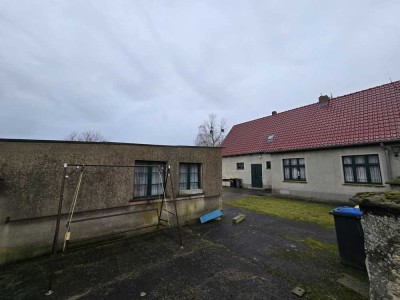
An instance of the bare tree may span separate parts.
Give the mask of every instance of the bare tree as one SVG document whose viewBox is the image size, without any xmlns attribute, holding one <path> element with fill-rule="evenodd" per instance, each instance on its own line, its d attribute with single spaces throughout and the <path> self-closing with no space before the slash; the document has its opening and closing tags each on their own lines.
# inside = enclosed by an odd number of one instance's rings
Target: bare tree
<svg viewBox="0 0 400 300">
<path fill-rule="evenodd" d="M 65 137 L 65 140 L 72 141 L 76 141 L 95 142 L 105 142 L 107 141 L 105 137 L 100 133 L 96 131 L 92 130 L 87 130 L 79 133 L 75 131 L 71 132 L 69 135 Z"/>
<path fill-rule="evenodd" d="M 217 118 L 217 114 L 210 114 L 208 119 L 203 124 L 199 126 L 199 131 L 196 138 L 195 143 L 196 146 L 215 147 L 219 147 L 222 143 L 225 137 L 226 121 L 222 118 L 218 125 Z"/>
</svg>

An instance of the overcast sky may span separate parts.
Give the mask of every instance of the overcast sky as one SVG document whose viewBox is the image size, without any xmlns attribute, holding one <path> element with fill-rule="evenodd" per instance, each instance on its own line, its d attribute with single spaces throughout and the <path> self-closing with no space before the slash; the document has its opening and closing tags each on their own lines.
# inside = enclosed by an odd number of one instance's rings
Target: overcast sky
<svg viewBox="0 0 400 300">
<path fill-rule="evenodd" d="M 249 1 L 217 0 L 203 1 L 97 0 L 93 1 L 53 0 L 42 1 L 24 0 L 0 0 L 0 138 L 53 139 L 64 139 L 71 131 L 94 130 L 101 132 L 108 140 L 118 142 L 182 145 L 193 145 L 199 126 L 211 112 L 225 118 L 229 126 L 268 115 L 274 110 L 280 112 L 316 102 L 320 93 L 338 96 L 365 89 L 400 79 L 400 0 L 316 1 Z"/>
</svg>

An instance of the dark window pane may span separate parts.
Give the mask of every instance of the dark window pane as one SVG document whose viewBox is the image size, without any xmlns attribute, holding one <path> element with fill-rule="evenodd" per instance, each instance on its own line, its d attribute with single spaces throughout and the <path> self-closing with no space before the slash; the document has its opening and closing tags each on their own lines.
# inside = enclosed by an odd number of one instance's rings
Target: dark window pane
<svg viewBox="0 0 400 300">
<path fill-rule="evenodd" d="M 180 190 L 195 189 L 199 189 L 200 187 L 200 177 L 199 179 L 200 171 L 200 164 L 192 163 L 182 163 L 180 164 L 180 168 L 179 179 L 180 177 L 179 188 Z"/>
<path fill-rule="evenodd" d="M 369 155 L 368 158 L 369 163 L 372 164 L 378 164 L 379 162 L 378 155 Z"/>
</svg>

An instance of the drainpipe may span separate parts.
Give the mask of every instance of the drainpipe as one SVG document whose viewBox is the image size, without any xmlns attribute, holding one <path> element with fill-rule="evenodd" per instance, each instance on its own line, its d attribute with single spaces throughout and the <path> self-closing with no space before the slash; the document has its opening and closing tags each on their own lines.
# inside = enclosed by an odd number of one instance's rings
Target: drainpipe
<svg viewBox="0 0 400 300">
<path fill-rule="evenodd" d="M 389 180 L 393 180 L 392 170 L 391 165 L 389 159 L 389 150 L 390 148 L 386 146 L 382 143 L 380 143 L 380 146 L 385 150 L 385 154 L 387 166 Z"/>
</svg>

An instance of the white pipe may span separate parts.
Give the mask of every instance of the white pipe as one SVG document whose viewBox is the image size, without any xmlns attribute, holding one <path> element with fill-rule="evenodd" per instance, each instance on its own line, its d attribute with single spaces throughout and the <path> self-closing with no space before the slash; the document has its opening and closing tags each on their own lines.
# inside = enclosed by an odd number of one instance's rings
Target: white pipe
<svg viewBox="0 0 400 300">
<path fill-rule="evenodd" d="M 385 150 L 385 154 L 387 166 L 389 180 L 393 180 L 392 170 L 391 165 L 389 159 L 389 149 L 391 148 L 389 148 L 382 143 L 380 143 L 380 146 Z"/>
</svg>

